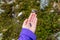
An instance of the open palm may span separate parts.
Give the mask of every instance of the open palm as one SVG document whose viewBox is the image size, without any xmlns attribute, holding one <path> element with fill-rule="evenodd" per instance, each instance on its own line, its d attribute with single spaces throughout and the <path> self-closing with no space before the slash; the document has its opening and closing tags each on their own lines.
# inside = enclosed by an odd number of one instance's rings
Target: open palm
<svg viewBox="0 0 60 40">
<path fill-rule="evenodd" d="M 35 33 L 37 22 L 37 17 L 35 16 L 38 16 L 34 13 L 31 13 L 28 19 L 25 20 L 23 24 L 22 28 L 25 28 L 30 30 L 34 33 Z"/>
</svg>

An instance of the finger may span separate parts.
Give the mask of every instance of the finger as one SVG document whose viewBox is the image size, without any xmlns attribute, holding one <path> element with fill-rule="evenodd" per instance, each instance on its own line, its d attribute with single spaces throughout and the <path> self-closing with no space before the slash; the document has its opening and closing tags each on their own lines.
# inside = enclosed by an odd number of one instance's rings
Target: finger
<svg viewBox="0 0 60 40">
<path fill-rule="evenodd" d="M 30 22 L 31 19 L 33 14 L 31 13 L 28 19 L 29 19 Z"/>
<path fill-rule="evenodd" d="M 31 22 L 29 23 L 34 24 L 35 22 L 36 16 L 35 13 L 32 17 Z"/>
<path fill-rule="evenodd" d="M 36 18 L 36 16 L 35 16 L 32 22 L 34 23 L 32 24 L 35 24 Z"/>
<path fill-rule="evenodd" d="M 25 19 L 24 23 L 22 24 L 26 25 L 28 21 L 28 19 Z"/>
<path fill-rule="evenodd" d="M 36 17 L 33 22 L 34 25 L 37 25 L 37 17 Z"/>
<path fill-rule="evenodd" d="M 33 14 L 32 19 L 31 17 L 31 22 L 34 22 L 35 17 L 36 19 L 36 14 Z"/>
<path fill-rule="evenodd" d="M 29 21 L 31 21 L 33 17 L 33 15 L 36 13 L 31 13 L 29 17 Z"/>
<path fill-rule="evenodd" d="M 37 25 L 37 16 L 35 20 L 35 25 Z"/>
</svg>

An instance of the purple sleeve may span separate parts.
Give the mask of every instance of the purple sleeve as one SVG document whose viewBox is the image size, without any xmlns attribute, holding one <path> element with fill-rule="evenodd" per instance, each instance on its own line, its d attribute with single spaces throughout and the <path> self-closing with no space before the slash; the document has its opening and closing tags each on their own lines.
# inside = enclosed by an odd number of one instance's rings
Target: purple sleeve
<svg viewBox="0 0 60 40">
<path fill-rule="evenodd" d="M 36 40 L 36 35 L 31 31 L 27 29 L 23 28 L 19 36 L 18 40 Z"/>
</svg>

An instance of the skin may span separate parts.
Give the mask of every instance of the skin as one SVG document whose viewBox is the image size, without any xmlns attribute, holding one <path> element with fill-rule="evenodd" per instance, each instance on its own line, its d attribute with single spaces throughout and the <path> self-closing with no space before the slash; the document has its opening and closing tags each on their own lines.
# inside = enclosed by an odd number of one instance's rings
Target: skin
<svg viewBox="0 0 60 40">
<path fill-rule="evenodd" d="M 22 27 L 23 28 L 24 28 L 28 29 L 34 33 L 35 33 L 37 22 L 37 17 L 35 16 L 38 16 L 34 13 L 31 13 L 29 17 L 27 18 L 29 19 L 25 19 L 23 24 Z"/>
</svg>

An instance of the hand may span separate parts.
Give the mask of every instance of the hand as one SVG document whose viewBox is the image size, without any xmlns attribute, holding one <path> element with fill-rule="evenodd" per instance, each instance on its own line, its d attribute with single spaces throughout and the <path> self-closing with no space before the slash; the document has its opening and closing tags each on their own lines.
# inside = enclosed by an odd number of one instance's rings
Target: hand
<svg viewBox="0 0 60 40">
<path fill-rule="evenodd" d="M 24 28 L 28 29 L 34 33 L 35 33 L 37 22 L 37 17 L 35 16 L 38 16 L 34 13 L 31 13 L 28 19 L 25 20 L 23 24 L 22 28 Z"/>
</svg>

